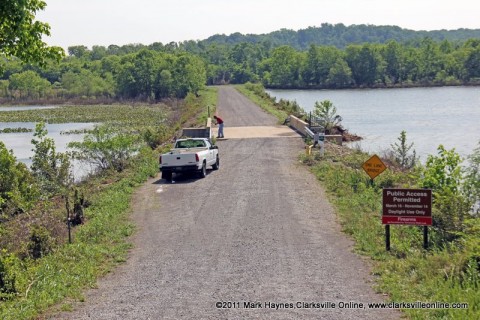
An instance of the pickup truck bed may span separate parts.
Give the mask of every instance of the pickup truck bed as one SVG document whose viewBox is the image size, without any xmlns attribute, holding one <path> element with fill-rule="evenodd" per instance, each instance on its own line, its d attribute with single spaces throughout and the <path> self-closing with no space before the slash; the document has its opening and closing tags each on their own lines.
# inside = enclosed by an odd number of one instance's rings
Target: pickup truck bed
<svg viewBox="0 0 480 320">
<path fill-rule="evenodd" d="M 197 173 L 201 179 L 206 176 L 206 168 L 210 166 L 216 171 L 219 167 L 219 162 L 218 147 L 211 144 L 208 138 L 195 138 L 193 139 L 178 139 L 174 147 L 171 151 L 160 156 L 160 169 L 162 173 L 162 178 L 170 182 L 174 173 Z"/>
</svg>

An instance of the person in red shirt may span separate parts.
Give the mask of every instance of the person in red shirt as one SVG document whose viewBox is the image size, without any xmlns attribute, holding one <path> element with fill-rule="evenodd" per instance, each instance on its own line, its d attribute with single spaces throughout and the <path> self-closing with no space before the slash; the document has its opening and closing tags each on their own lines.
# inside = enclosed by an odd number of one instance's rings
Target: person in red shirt
<svg viewBox="0 0 480 320">
<path fill-rule="evenodd" d="M 214 118 L 219 126 L 217 138 L 224 138 L 223 130 L 224 126 L 224 121 L 220 117 L 214 116 Z"/>
</svg>

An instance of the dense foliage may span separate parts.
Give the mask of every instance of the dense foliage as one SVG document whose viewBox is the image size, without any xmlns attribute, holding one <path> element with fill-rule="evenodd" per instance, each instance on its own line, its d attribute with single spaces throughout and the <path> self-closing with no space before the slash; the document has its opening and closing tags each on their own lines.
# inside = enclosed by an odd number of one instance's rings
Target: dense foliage
<svg viewBox="0 0 480 320">
<path fill-rule="evenodd" d="M 84 99 L 109 98 L 150 101 L 166 98 L 184 98 L 189 93 L 196 93 L 203 88 L 206 82 L 206 71 L 204 62 L 196 56 L 185 52 L 169 53 L 145 49 L 137 50 L 128 54 L 113 54 L 102 47 L 95 47 L 90 51 L 85 46 L 69 47 L 70 56 L 66 58 L 59 64 L 51 62 L 43 68 L 23 64 L 18 60 L 10 61 L 5 67 L 3 78 L 0 82 L 0 97 L 25 100 L 40 99 L 59 99 L 80 98 Z"/>
<path fill-rule="evenodd" d="M 34 20 L 37 12 L 44 9 L 46 5 L 45 1 L 37 0 L 27 0 L 21 1 L 7 0 L 3 0 L 0 4 L 0 57 L 4 57 L 9 58 L 14 56 L 24 61 L 45 64 L 47 59 L 59 59 L 63 54 L 63 49 L 56 47 L 49 47 L 42 39 L 42 35 L 50 35 L 50 28 L 48 24 Z M 3 59 L 0 59 L 0 71 L 2 68 Z"/>
<path fill-rule="evenodd" d="M 131 159 L 140 147 L 140 137 L 129 132 L 123 132 L 109 126 L 103 125 L 97 127 L 85 136 L 83 142 L 73 142 L 69 143 L 69 147 L 75 150 L 74 154 L 75 158 L 92 164 L 101 170 L 113 169 L 119 172 L 123 171 L 127 166 Z"/>
<path fill-rule="evenodd" d="M 31 142 L 34 147 L 34 154 L 32 158 L 31 171 L 39 186 L 43 197 L 47 198 L 58 193 L 63 194 L 68 186 L 73 182 L 70 172 L 71 170 L 70 155 L 66 153 L 60 153 L 56 151 L 55 142 L 52 138 L 47 137 L 48 133 L 43 122 L 39 122 L 36 126 L 34 134 L 34 138 Z"/>
<path fill-rule="evenodd" d="M 346 26 L 340 23 L 335 25 L 327 23 L 322 23 L 320 27 L 310 27 L 296 31 L 287 29 L 283 29 L 265 34 L 259 35 L 234 33 L 230 35 L 218 34 L 212 36 L 207 39 L 199 42 L 203 46 L 207 46 L 211 44 L 225 44 L 234 45 L 242 43 L 263 43 L 268 46 L 275 47 L 283 45 L 287 45 L 295 48 L 299 50 L 307 50 L 311 44 L 325 46 L 334 46 L 338 48 L 343 48 L 350 44 L 375 43 L 385 43 L 391 40 L 399 42 L 415 42 L 422 38 L 429 37 L 436 41 L 448 40 L 455 42 L 480 37 L 480 30 L 463 29 L 453 30 L 417 31 L 402 28 L 395 26 L 355 25 Z"/>
<path fill-rule="evenodd" d="M 106 47 L 94 46 L 91 50 L 84 46 L 72 46 L 68 51 L 70 55 L 59 64 L 49 63 L 43 68 L 23 64 L 18 60 L 8 62 L 0 79 L 0 98 L 22 100 L 55 99 L 120 99 L 152 101 L 168 98 L 183 98 L 189 93 L 196 93 L 206 84 L 261 82 L 267 87 L 288 88 L 346 88 L 480 84 L 480 39 L 471 39 L 462 43 L 445 40 L 438 42 L 428 37 L 408 44 L 391 40 L 386 43 L 348 44 L 343 50 L 332 46 L 320 46 L 311 44 L 305 52 L 288 45 L 273 47 L 265 43 L 211 44 L 190 41 L 179 44 L 126 45 L 121 47 L 112 45 Z"/>
<path fill-rule="evenodd" d="M 34 182 L 33 176 L 26 166 L 25 164 L 18 162 L 12 152 L 5 147 L 4 143 L 0 141 L 0 221 L 7 219 L 11 216 L 20 213 L 22 213 L 29 210 L 37 199 L 39 194 L 38 189 Z"/>
</svg>

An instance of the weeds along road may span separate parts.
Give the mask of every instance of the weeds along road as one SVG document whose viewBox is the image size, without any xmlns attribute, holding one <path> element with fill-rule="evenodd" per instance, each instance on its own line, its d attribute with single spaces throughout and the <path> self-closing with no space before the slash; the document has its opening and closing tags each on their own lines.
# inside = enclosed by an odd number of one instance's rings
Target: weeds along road
<svg viewBox="0 0 480 320">
<path fill-rule="evenodd" d="M 301 137 L 228 139 L 228 126 L 273 126 L 276 121 L 230 87 L 220 87 L 219 92 L 219 113 L 225 121 L 225 135 L 228 140 L 218 142 L 221 158 L 221 165 L 219 171 L 210 171 L 206 179 L 180 178 L 173 184 L 167 184 L 158 177 L 148 182 L 136 192 L 133 207 L 133 217 L 139 229 L 133 239 L 134 247 L 127 262 L 99 282 L 99 288 L 87 293 L 85 302 L 77 305 L 75 311 L 58 315 L 58 319 L 313 319 L 387 319 L 400 317 L 398 312 L 338 307 L 341 302 L 365 303 L 382 301 L 382 297 L 374 293 L 368 268 L 360 258 L 351 252 L 352 243 L 342 233 L 323 191 L 312 174 L 298 163 L 297 155 L 303 148 Z M 336 302 L 336 309 L 304 308 L 312 303 Z"/>
</svg>

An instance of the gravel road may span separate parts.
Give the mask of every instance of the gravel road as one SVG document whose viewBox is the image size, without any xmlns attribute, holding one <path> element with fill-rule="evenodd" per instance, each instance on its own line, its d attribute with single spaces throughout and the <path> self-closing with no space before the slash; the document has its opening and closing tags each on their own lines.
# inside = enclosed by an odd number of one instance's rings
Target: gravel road
<svg viewBox="0 0 480 320">
<path fill-rule="evenodd" d="M 352 242 L 342 233 L 324 192 L 311 173 L 298 163 L 297 154 L 304 148 L 300 137 L 279 137 L 271 138 L 229 139 L 218 142 L 221 158 L 221 165 L 219 171 L 210 171 L 205 179 L 180 177 L 171 185 L 158 178 L 147 181 L 136 193 L 132 207 L 134 220 L 139 229 L 132 239 L 134 247 L 127 262 L 101 280 L 97 289 L 91 290 L 86 294 L 86 301 L 77 305 L 75 311 L 58 314 L 55 319 L 341 319 L 395 319 L 401 317 L 397 311 L 340 308 L 340 303 L 352 302 L 357 303 L 382 302 L 383 296 L 374 293 L 368 264 L 352 252 Z M 274 126 L 276 119 L 265 113 L 230 87 L 221 87 L 219 94 L 219 114 L 224 118 L 226 126 Z M 336 302 L 336 309 L 312 308 L 312 303 Z M 234 302 L 223 306 L 231 308 L 217 308 L 217 302 Z"/>
</svg>

